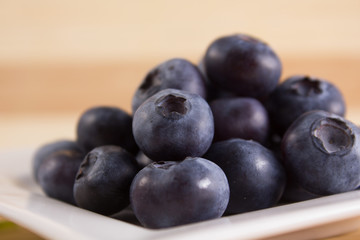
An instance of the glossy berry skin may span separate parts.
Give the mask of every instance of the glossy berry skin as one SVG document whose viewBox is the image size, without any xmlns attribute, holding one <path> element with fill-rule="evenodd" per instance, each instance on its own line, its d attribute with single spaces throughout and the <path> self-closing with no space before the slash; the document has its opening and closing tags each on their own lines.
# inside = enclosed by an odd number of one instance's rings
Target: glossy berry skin
<svg viewBox="0 0 360 240">
<path fill-rule="evenodd" d="M 128 151 L 134 154 L 137 153 L 138 149 L 133 136 L 131 128 L 132 124 L 132 117 L 127 113 L 119 108 L 106 106 L 100 106 L 98 107 L 94 107 L 87 110 L 81 115 L 77 125 L 77 141 L 84 151 L 88 152 L 97 147 L 105 145 L 115 145 L 123 147 Z"/>
<path fill-rule="evenodd" d="M 241 96 L 252 97 L 261 99 L 267 96 L 276 86 L 279 81 L 282 69 L 282 65 L 280 60 L 271 47 L 258 39 L 244 34 L 238 34 L 234 35 L 226 36 L 217 39 L 211 43 L 206 52 L 204 60 L 207 76 L 214 85 Z"/>
<path fill-rule="evenodd" d="M 225 214 L 230 215 L 261 209 L 273 206 L 279 201 L 284 189 L 286 181 L 286 175 L 283 167 L 274 156 L 271 151 L 267 149 L 255 141 L 239 139 L 232 139 L 214 143 L 203 157 L 212 161 L 222 168 L 228 179 L 230 188 L 230 199 Z"/>
<path fill-rule="evenodd" d="M 141 151 L 151 159 L 155 161 L 179 161 L 188 156 L 202 156 L 210 146 L 213 139 L 214 131 L 214 122 L 211 110 L 207 102 L 199 95 L 173 89 L 168 89 L 159 92 L 145 101 L 138 109 L 135 113 L 133 119 L 133 131 L 135 139 Z"/>
<path fill-rule="evenodd" d="M 224 98 L 222 99 L 218 99 L 209 103 L 214 116 L 215 130 L 214 141 L 226 140 L 232 138 L 240 138 L 250 140 L 254 140 L 261 143 L 266 141 L 269 130 L 269 121 L 267 112 L 263 105 L 257 100 L 253 98 Z"/>
<path fill-rule="evenodd" d="M 155 162 L 142 169 L 136 176 L 132 183 L 130 193 L 131 205 L 136 216 L 142 225 L 148 228 L 164 228 L 197 222 L 221 217 L 226 208 L 229 198 L 229 187 L 227 179 L 223 171 L 215 164 L 203 158 L 193 158 L 189 157 L 182 161 Z"/>
<path fill-rule="evenodd" d="M 32 160 L 32 170 L 33 176 L 36 182 L 38 182 L 38 171 L 41 163 L 52 154 L 57 151 L 62 150 L 77 151 L 81 152 L 81 150 L 76 142 L 69 140 L 55 140 L 57 141 L 50 142 L 43 145 L 38 148 L 35 153 Z"/>
<path fill-rule="evenodd" d="M 82 161 L 84 157 L 84 153 L 77 149 L 62 149 L 55 151 L 49 155 L 40 163 L 37 176 L 38 182 L 40 186 L 47 196 L 75 205 L 73 194 L 73 188 L 76 174 Z"/>
<path fill-rule="evenodd" d="M 322 110 L 334 113 L 341 116 L 344 116 L 346 108 L 344 100 L 342 95 L 338 88 L 329 82 L 323 79 L 302 75 L 296 75 L 288 78 L 275 89 L 266 101 L 266 106 L 268 110 L 272 125 L 277 132 L 282 135 L 291 124 L 294 121 L 301 115 L 306 112 L 314 110 Z"/>
<path fill-rule="evenodd" d="M 206 99 L 206 91 L 205 80 L 203 76 L 199 70 L 195 65 L 188 61 L 184 59 L 179 58 L 175 58 L 166 61 L 160 64 L 154 68 L 148 73 L 143 81 L 135 93 L 132 102 L 132 109 L 134 113 L 139 106 L 148 98 L 160 91 L 169 88 L 182 90 L 197 94 Z"/>
<path fill-rule="evenodd" d="M 354 190 L 360 185 L 360 141 L 359 143 L 360 132 L 359 128 L 352 123 L 337 115 L 327 112 L 318 110 L 306 113 L 301 116 L 292 124 L 283 137 L 281 146 L 283 158 L 287 171 L 302 188 L 314 194 L 321 195 L 329 195 Z"/>
<path fill-rule="evenodd" d="M 129 205 L 129 190 L 132 181 L 139 169 L 135 159 L 132 155 L 122 148 L 117 146 L 102 146 L 94 149 L 88 153 L 82 162 L 78 172 L 77 173 L 74 188 L 74 195 L 77 205 L 82 208 L 105 215 L 115 214 L 125 208 Z"/>
</svg>

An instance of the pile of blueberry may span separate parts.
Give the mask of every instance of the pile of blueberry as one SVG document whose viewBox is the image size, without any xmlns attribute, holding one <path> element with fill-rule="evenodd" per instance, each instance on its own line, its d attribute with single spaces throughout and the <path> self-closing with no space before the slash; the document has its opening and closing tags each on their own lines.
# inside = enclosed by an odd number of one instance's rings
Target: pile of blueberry
<svg viewBox="0 0 360 240">
<path fill-rule="evenodd" d="M 142 226 L 149 228 L 163 228 L 196 222 L 271 207 L 279 203 L 294 202 L 354 190 L 360 186 L 360 131 L 358 127 L 344 118 L 345 110 L 344 100 L 338 88 L 326 80 L 305 75 L 292 76 L 279 83 L 282 70 L 281 61 L 271 47 L 258 39 L 243 34 L 220 37 L 211 43 L 199 64 L 195 65 L 184 59 L 177 58 L 166 61 L 149 71 L 134 95 L 132 103 L 132 116 L 117 107 L 102 106 L 89 109 L 82 114 L 78 121 L 76 141 L 64 140 L 49 143 L 39 148 L 33 159 L 33 173 L 37 182 L 48 196 L 106 216 L 114 216 L 126 210 L 131 212 Z"/>
</svg>

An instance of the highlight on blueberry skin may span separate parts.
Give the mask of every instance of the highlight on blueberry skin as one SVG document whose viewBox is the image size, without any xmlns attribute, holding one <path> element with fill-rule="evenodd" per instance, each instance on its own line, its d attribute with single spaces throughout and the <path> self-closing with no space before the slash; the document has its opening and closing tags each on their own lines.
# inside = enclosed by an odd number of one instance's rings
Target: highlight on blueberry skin
<svg viewBox="0 0 360 240">
<path fill-rule="evenodd" d="M 32 173 L 34 178 L 37 183 L 38 181 L 38 171 L 40 166 L 42 162 L 52 154 L 57 151 L 62 150 L 77 151 L 81 152 L 81 150 L 76 142 L 75 142 L 71 140 L 55 140 L 57 141 L 50 142 L 43 145 L 38 148 L 35 153 L 32 159 Z"/>
<path fill-rule="evenodd" d="M 77 173 L 73 191 L 76 203 L 79 207 L 98 213 L 105 215 L 112 215 L 126 208 L 129 204 L 129 190 L 132 181 L 139 169 L 135 159 L 132 155 L 122 148 L 117 146 L 102 146 L 94 149 L 88 153 L 82 162 Z"/>
<path fill-rule="evenodd" d="M 85 154 L 80 150 L 75 148 L 73 149 L 60 149 L 53 152 L 45 157 L 41 162 L 38 169 L 37 175 L 38 183 L 44 192 L 47 196 L 72 204 L 76 206 L 73 194 L 73 188 L 76 174 L 83 159 Z"/>
<path fill-rule="evenodd" d="M 210 146 L 214 135 L 214 122 L 212 113 L 208 104 L 201 96 L 180 90 L 170 89 L 166 89 L 156 94 L 145 101 L 136 111 L 133 118 L 133 131 L 135 140 L 139 147 L 144 154 L 154 161 L 179 161 L 188 156 L 198 157 L 203 155 Z"/>
<path fill-rule="evenodd" d="M 218 142 L 213 144 L 203 158 L 208 159 L 218 165 L 223 170 L 227 177 L 230 189 L 230 199 L 225 214 L 229 215 L 247 212 L 266 208 L 274 206 L 280 199 L 284 190 L 286 182 L 286 175 L 285 170 L 279 161 L 275 157 L 271 151 L 254 141 L 236 138 Z"/>
<path fill-rule="evenodd" d="M 206 98 L 206 89 L 205 80 L 199 69 L 193 64 L 187 60 L 179 58 L 174 58 L 161 63 L 150 71 L 149 71 L 141 84 L 136 91 L 133 97 L 132 102 L 132 109 L 134 113 L 139 106 L 148 98 L 160 91 L 168 88 L 177 89 L 194 93 Z"/>
<path fill-rule="evenodd" d="M 315 110 L 303 114 L 290 126 L 283 137 L 281 146 L 283 158 L 287 171 L 291 174 L 298 185 L 311 193 L 319 195 L 328 195 L 355 190 L 360 184 L 360 144 L 359 140 L 360 129 L 354 124 L 338 115 L 320 110 Z"/>
<path fill-rule="evenodd" d="M 276 131 L 282 135 L 291 124 L 294 121 L 304 113 L 313 110 L 322 110 L 334 113 L 341 116 L 344 116 L 346 109 L 345 101 L 340 91 L 336 86 L 324 79 L 303 75 L 296 75 L 288 78 L 278 86 L 274 90 L 266 101 L 266 105 L 272 126 Z"/>
<path fill-rule="evenodd" d="M 77 134 L 77 142 L 82 149 L 86 152 L 88 152 L 97 147 L 105 145 L 116 145 L 124 148 L 131 153 L 136 154 L 138 149 L 134 139 L 131 126 L 132 126 L 132 116 L 121 109 L 115 107 L 105 106 L 98 106 L 86 110 L 81 116 L 77 124 L 76 132 Z"/>
<path fill-rule="evenodd" d="M 136 156 L 135 155 L 136 161 L 137 163 L 140 168 L 146 167 L 149 164 L 155 161 L 152 160 L 148 157 L 141 151 L 140 150 Z"/>
<path fill-rule="evenodd" d="M 225 36 L 217 39 L 211 43 L 206 52 L 204 59 L 204 63 L 208 79 L 216 86 L 228 91 L 232 92 L 239 96 L 254 97 L 254 98 L 263 99 L 276 87 L 282 72 L 282 65 L 279 58 L 270 46 L 258 39 L 244 34 L 234 34 L 236 35 Z"/>
<path fill-rule="evenodd" d="M 227 179 L 221 168 L 212 162 L 202 158 L 196 158 L 189 157 L 181 161 L 154 162 L 144 168 L 137 174 L 132 183 L 130 193 L 131 205 L 136 217 L 144 227 L 158 229 L 193 223 L 218 218 L 222 216 L 225 210 L 229 200 L 229 187 Z"/>
<path fill-rule="evenodd" d="M 239 138 L 256 141 L 262 143 L 264 143 L 268 136 L 269 130 L 269 121 L 267 111 L 263 105 L 257 100 L 253 98 L 237 97 L 239 98 L 225 98 L 212 101 L 209 104 L 213 113 L 215 126 L 214 142 L 234 138 Z"/>
</svg>

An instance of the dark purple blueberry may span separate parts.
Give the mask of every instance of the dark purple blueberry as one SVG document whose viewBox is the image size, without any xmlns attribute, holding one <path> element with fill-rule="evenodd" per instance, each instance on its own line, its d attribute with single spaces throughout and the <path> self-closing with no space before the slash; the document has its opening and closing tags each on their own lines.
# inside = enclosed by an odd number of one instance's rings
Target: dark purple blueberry
<svg viewBox="0 0 360 240">
<path fill-rule="evenodd" d="M 290 125 L 294 121 L 301 115 L 306 112 L 313 110 L 322 110 L 344 116 L 345 112 L 345 103 L 342 95 L 338 88 L 329 82 L 323 79 L 302 75 L 296 75 L 288 78 L 278 86 L 271 94 L 267 100 L 266 103 L 271 123 L 274 128 L 279 134 L 283 134 Z"/>
<path fill-rule="evenodd" d="M 229 197 L 229 187 L 227 179 L 223 171 L 215 164 L 205 159 L 188 157 L 185 160 L 177 162 L 173 161 L 153 163 L 142 169 L 136 176 L 131 185 L 130 195 L 131 205 L 136 216 L 142 225 L 148 228 L 163 228 L 192 223 L 217 218 L 222 216 L 228 203 Z"/>
<path fill-rule="evenodd" d="M 134 113 L 139 106 L 147 99 L 156 93 L 162 90 L 169 88 L 182 90 L 197 94 L 198 94 L 204 98 L 206 98 L 206 89 L 205 82 L 204 78 L 198 68 L 190 62 L 184 59 L 177 58 L 168 60 L 160 64 L 153 69 L 148 73 L 143 81 L 135 93 L 132 102 L 132 109 Z"/>
<path fill-rule="evenodd" d="M 225 98 L 237 97 L 237 95 L 233 93 L 220 88 L 215 86 L 214 85 L 213 83 L 209 81 L 208 77 L 206 75 L 206 71 L 204 62 L 204 58 L 202 58 L 198 64 L 198 67 L 203 76 L 204 76 L 207 95 L 206 101 L 210 102 L 216 99 Z"/>
<path fill-rule="evenodd" d="M 136 156 L 136 160 L 140 168 L 142 168 L 153 162 L 153 160 L 152 160 L 148 157 L 141 151 L 140 150 Z"/>
<path fill-rule="evenodd" d="M 32 168 L 33 176 L 36 182 L 38 182 L 38 170 L 40 165 L 42 161 L 48 157 L 53 153 L 60 150 L 79 151 L 81 151 L 77 143 L 73 141 L 69 140 L 58 140 L 43 145 L 38 148 L 33 157 L 32 162 Z"/>
<path fill-rule="evenodd" d="M 269 129 L 269 123 L 267 111 L 259 101 L 253 98 L 226 98 L 222 99 L 218 99 L 209 103 L 214 116 L 215 130 L 214 141 L 226 140 L 232 138 L 252 139 L 261 143 L 265 141 L 268 135 Z"/>
<path fill-rule="evenodd" d="M 282 152 L 283 158 L 287 171 L 302 188 L 314 194 L 321 195 L 329 195 L 354 190 L 360 185 L 360 144 L 359 140 L 360 129 L 349 121 L 335 114 L 318 110 L 309 112 L 304 114 L 295 121 L 286 132 L 282 140 Z"/>
<path fill-rule="evenodd" d="M 84 153 L 78 149 L 74 148 L 75 149 L 61 149 L 57 150 L 46 156 L 42 161 L 39 166 L 37 176 L 38 182 L 45 194 L 50 197 L 75 205 L 73 193 L 73 188 L 76 174 L 82 161 L 84 157 Z"/>
<path fill-rule="evenodd" d="M 270 207 L 274 206 L 280 199 L 284 189 L 286 181 L 286 176 L 285 171 L 281 164 L 274 156 L 272 152 L 255 141 L 239 139 L 231 139 L 215 143 L 211 146 L 208 152 L 203 157 L 212 161 L 222 168 L 228 179 L 230 188 L 230 198 L 228 206 L 225 213 L 229 215 L 241 213 Z"/>
<path fill-rule="evenodd" d="M 84 151 L 88 152 L 97 147 L 105 145 L 116 145 L 124 148 L 131 153 L 136 154 L 138 150 L 138 148 L 135 142 L 132 132 L 132 117 L 124 111 L 115 107 L 100 106 L 98 107 L 94 107 L 89 109 L 82 114 L 77 125 L 77 141 Z"/>
<path fill-rule="evenodd" d="M 135 159 L 132 155 L 122 148 L 117 146 L 102 146 L 94 149 L 88 153 L 82 162 L 78 172 L 77 171 L 76 180 L 74 186 L 74 195 L 77 205 L 82 208 L 105 215 L 115 214 L 125 208 L 129 205 L 129 190 L 132 181 L 139 169 Z"/>
<path fill-rule="evenodd" d="M 211 110 L 207 102 L 199 95 L 173 89 L 166 89 L 156 94 L 145 101 L 138 109 L 135 113 L 133 119 L 133 131 L 135 139 L 141 151 L 154 161 L 178 161 L 183 159 L 188 156 L 201 156 L 207 151 L 213 139 L 214 131 L 214 122 Z"/>
<path fill-rule="evenodd" d="M 219 88 L 213 85 L 212 83 L 208 82 L 207 84 L 207 88 L 208 96 L 207 101 L 210 102 L 214 100 L 228 98 L 234 98 L 239 97 L 235 94 L 230 92 Z"/>
<path fill-rule="evenodd" d="M 321 195 L 314 194 L 306 190 L 299 186 L 296 182 L 290 175 L 287 176 L 287 181 L 285 189 L 281 199 L 281 202 L 288 203 L 304 201 L 313 199 L 321 197 Z"/>
<path fill-rule="evenodd" d="M 279 81 L 282 69 L 280 60 L 273 50 L 268 45 L 256 38 L 242 34 L 238 34 L 218 38 L 208 48 L 204 59 L 207 76 L 212 83 L 216 86 L 240 96 L 252 97 L 261 99 L 267 96 L 276 86 Z"/>
</svg>

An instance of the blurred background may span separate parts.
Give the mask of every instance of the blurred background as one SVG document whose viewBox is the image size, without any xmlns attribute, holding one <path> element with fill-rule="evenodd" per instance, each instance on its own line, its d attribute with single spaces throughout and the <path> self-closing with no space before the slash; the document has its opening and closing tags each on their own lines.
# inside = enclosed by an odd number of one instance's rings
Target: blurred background
<svg viewBox="0 0 360 240">
<path fill-rule="evenodd" d="M 213 40 L 221 36 L 236 33 L 246 33 L 261 38 L 276 50 L 283 63 L 283 72 L 282 79 L 293 74 L 307 74 L 325 78 L 339 86 L 345 97 L 349 107 L 348 117 L 353 118 L 359 105 L 360 93 L 360 0 L 308 0 L 298 1 L 278 0 L 268 1 L 264 0 L 242 1 L 223 0 L 175 1 L 168 0 L 142 1 L 109 0 L 105 1 L 65 0 L 0 0 L 0 148 L 32 147 L 54 139 L 65 138 L 74 138 L 74 132 L 77 120 L 81 113 L 91 106 L 100 105 L 108 105 L 117 106 L 129 112 L 132 95 L 149 69 L 161 62 L 174 57 L 182 57 L 197 63 Z"/>
</svg>

